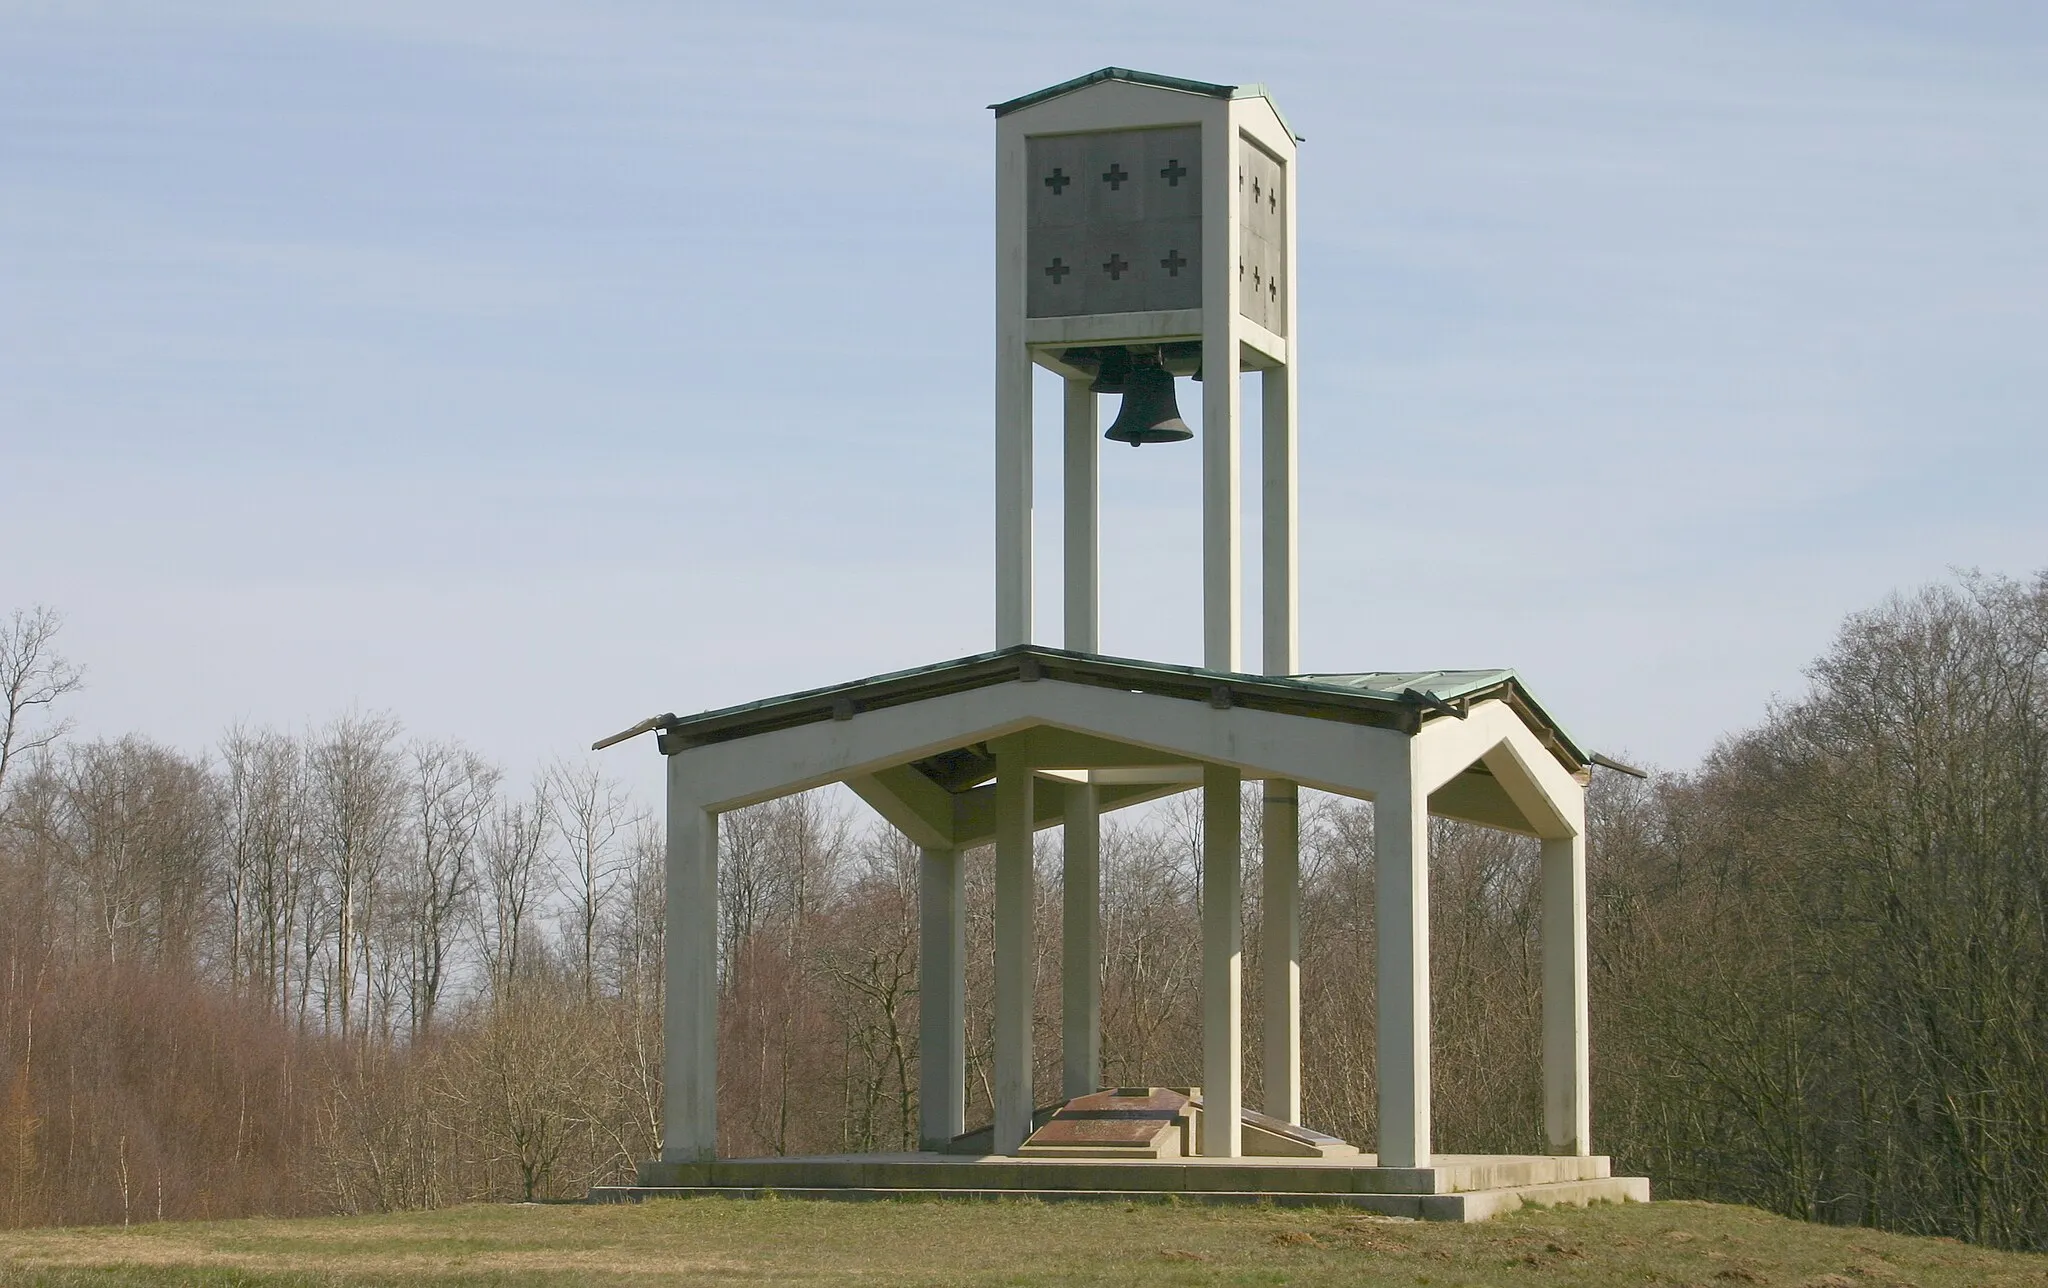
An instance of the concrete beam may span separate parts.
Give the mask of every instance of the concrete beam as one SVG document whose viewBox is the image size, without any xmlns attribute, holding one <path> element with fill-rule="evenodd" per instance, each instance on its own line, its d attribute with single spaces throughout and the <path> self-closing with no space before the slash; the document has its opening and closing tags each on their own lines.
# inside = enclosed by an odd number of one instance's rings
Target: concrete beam
<svg viewBox="0 0 2048 1288">
<path fill-rule="evenodd" d="M 1158 763 L 1200 762 L 1232 765 L 1249 777 L 1280 778 L 1348 796 L 1372 798 L 1384 783 L 1406 780 L 1410 737 L 1395 730 L 1240 707 L 1218 709 L 1204 702 L 1046 680 L 998 685 L 858 714 L 850 720 L 807 724 L 675 751 L 670 761 L 685 763 L 712 808 L 726 810 L 888 768 L 964 745 L 1049 725 L 1151 749 Z M 1483 747 L 1443 777 L 1447 780 L 1484 751 Z M 1424 737 L 1439 725 L 1472 723 L 1441 719 L 1424 728 Z"/>
<path fill-rule="evenodd" d="M 847 778 L 844 782 L 869 806 L 918 846 L 942 849 L 954 846 L 954 797 L 913 768 L 905 764 Z"/>
</svg>

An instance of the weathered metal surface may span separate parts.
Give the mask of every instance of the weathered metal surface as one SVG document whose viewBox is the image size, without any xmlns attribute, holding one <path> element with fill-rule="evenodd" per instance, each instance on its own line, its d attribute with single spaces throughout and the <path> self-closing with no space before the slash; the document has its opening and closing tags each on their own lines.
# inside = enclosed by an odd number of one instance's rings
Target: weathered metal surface
<svg viewBox="0 0 2048 1288">
<path fill-rule="evenodd" d="M 1027 144 L 1027 316 L 1050 317 L 1194 308 L 1201 305 L 1201 181 L 1200 130 L 1198 126 L 1035 137 Z"/>
<path fill-rule="evenodd" d="M 1240 226 L 1239 285 L 1241 314 L 1278 335 L 1287 335 L 1288 298 L 1286 230 L 1288 214 L 1284 165 L 1248 140 L 1243 146 L 1237 183 Z"/>
</svg>

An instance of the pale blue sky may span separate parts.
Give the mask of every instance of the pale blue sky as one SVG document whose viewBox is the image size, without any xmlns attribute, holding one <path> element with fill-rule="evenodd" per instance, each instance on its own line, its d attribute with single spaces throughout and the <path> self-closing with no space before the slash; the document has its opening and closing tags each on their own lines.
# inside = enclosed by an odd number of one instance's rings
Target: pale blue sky
<svg viewBox="0 0 2048 1288">
<path fill-rule="evenodd" d="M 1109 64 L 1271 88 L 1300 133 L 1303 663 L 1312 670 L 1509 665 L 1589 744 L 1679 766 L 1792 690 L 1842 614 L 1958 565 L 2020 575 L 2047 564 L 2048 5 L 1511 3 L 959 5 L 0 3 L 0 606 L 58 605 L 92 685 L 72 706 L 86 734 L 138 730 L 197 747 L 233 720 L 295 724 L 359 703 L 525 766 L 658 710 L 690 711 L 981 650 L 991 644 L 992 103 Z M 1198 660 L 1197 450 L 1106 453 L 1104 650 L 1179 662 Z M 655 753 L 637 743 L 607 760 L 651 788 Z M 1042 577 L 1040 637 L 1058 642 L 1057 587 Z M 1058 567 L 1055 512 L 1040 508 L 1041 570 Z M 1048 433 L 1041 505 L 1058 500 Z"/>
</svg>

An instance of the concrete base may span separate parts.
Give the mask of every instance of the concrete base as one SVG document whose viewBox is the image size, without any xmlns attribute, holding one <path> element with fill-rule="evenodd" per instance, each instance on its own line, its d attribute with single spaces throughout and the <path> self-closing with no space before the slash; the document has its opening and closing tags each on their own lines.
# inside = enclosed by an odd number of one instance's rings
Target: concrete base
<svg viewBox="0 0 2048 1288">
<path fill-rule="evenodd" d="M 1340 1158 L 1080 1160 L 992 1156 L 971 1159 L 934 1153 L 725 1160 L 707 1164 L 643 1163 L 634 1186 L 593 1187 L 591 1202 L 639 1201 L 646 1198 L 696 1196 L 756 1197 L 770 1192 L 787 1197 L 846 1199 L 994 1199 L 1007 1198 L 1183 1201 L 1355 1207 L 1383 1214 L 1433 1220 L 1477 1221 L 1519 1208 L 1649 1200 L 1647 1178 L 1611 1176 L 1608 1157 L 1437 1155 L 1429 1168 L 1381 1168 L 1372 1154 Z"/>
</svg>

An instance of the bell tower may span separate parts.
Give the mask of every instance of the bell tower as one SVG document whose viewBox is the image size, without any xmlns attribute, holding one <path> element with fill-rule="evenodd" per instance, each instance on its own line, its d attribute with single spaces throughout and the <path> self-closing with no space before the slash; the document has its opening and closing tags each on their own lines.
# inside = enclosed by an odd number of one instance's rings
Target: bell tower
<svg viewBox="0 0 2048 1288">
<path fill-rule="evenodd" d="M 994 106 L 997 126 L 997 647 L 1033 643 L 1033 365 L 1063 378 L 1064 647 L 1099 654 L 1098 395 L 1123 397 L 1107 440 L 1172 451 L 1193 437 L 1203 458 L 1203 667 L 1214 672 L 1242 672 L 1241 373 L 1259 373 L 1263 673 L 1291 676 L 1298 668 L 1295 242 L 1295 136 L 1264 88 L 1228 86 L 1110 67 Z M 1204 1069 L 1209 1098 L 1203 1152 L 1239 1153 L 1241 948 L 1237 921 L 1239 774 L 1204 770 Z M 1062 1091 L 1070 1099 L 1100 1086 L 1099 788 L 1081 781 L 1063 793 Z M 1263 1044 L 1267 1112 L 1290 1122 L 1299 1119 L 1298 785 L 1274 776 L 1264 782 L 1266 1025 Z M 1180 418 L 1175 386 L 1183 376 L 1200 382 L 1199 433 Z M 1014 980 L 998 979 L 998 1013 L 1027 1016 Z M 1020 954 L 1024 927 L 998 920 L 998 953 Z M 1029 1031 L 998 1026 L 998 1050 L 1029 1050 Z M 1012 1113 L 998 1126 L 998 1140 L 1029 1134 Z M 1009 1100 L 1029 1107 L 1029 1094 L 1010 1087 Z"/>
<path fill-rule="evenodd" d="M 1243 672 L 1240 373 L 1259 374 L 1263 673 L 1290 674 L 1297 670 L 1295 343 L 1295 137 L 1263 87 L 1212 84 L 1111 67 L 993 106 L 997 122 L 997 646 L 1033 643 L 1032 366 L 1044 367 L 1064 378 L 1064 646 L 1099 653 L 1098 395 L 1124 398 L 1108 440 L 1170 451 L 1192 436 L 1203 456 L 1203 665 L 1217 671 Z M 1176 381 L 1192 377 L 1201 391 L 1199 434 L 1179 418 Z"/>
</svg>

